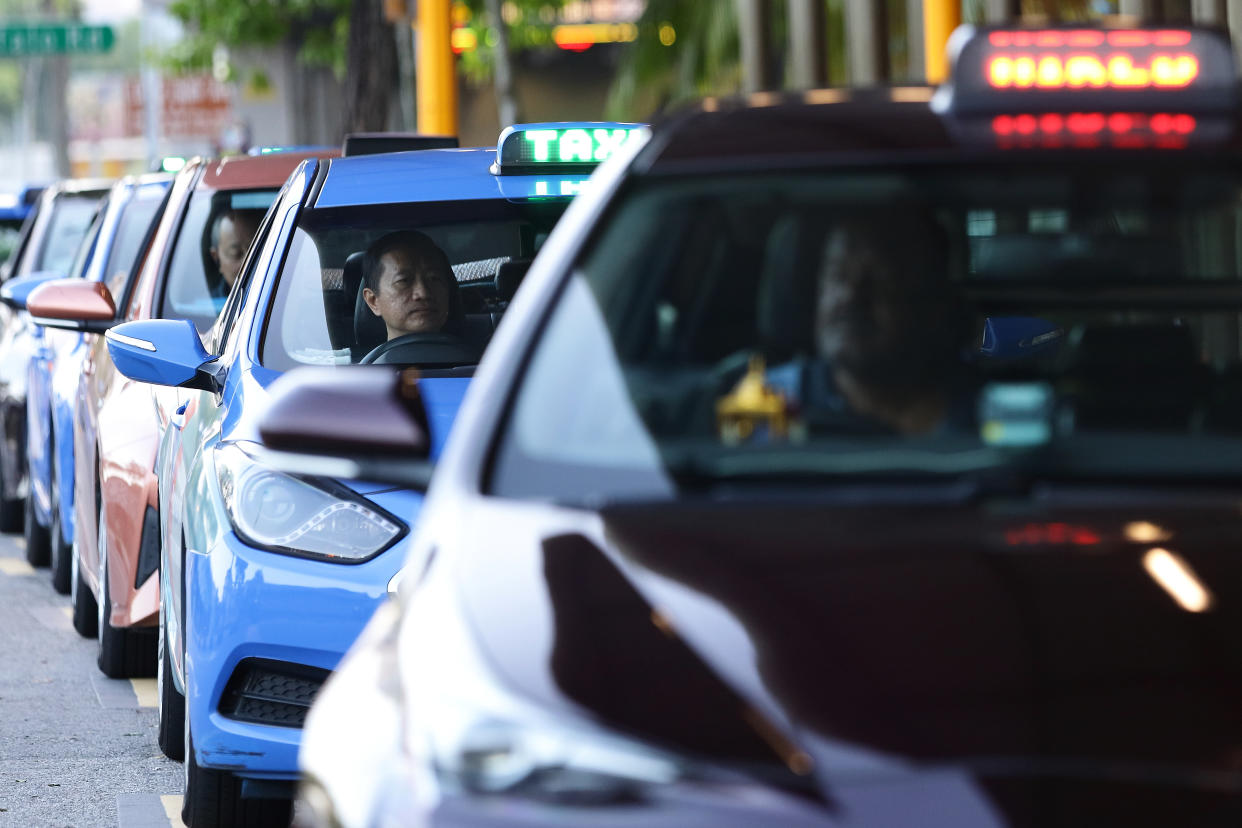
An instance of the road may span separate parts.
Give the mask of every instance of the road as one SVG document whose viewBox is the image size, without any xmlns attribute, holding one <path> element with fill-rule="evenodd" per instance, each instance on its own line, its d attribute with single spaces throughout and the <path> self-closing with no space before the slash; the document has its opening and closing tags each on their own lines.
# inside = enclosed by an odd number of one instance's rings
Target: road
<svg viewBox="0 0 1242 828">
<path fill-rule="evenodd" d="M 107 680 L 95 666 L 95 641 L 80 638 L 71 627 L 68 599 L 53 592 L 47 569 L 33 570 L 25 562 L 20 536 L 0 535 L 0 825 L 24 828 L 116 826 L 120 828 L 166 828 L 180 825 L 182 767 L 162 756 L 156 741 L 157 725 L 155 679 Z"/>
</svg>

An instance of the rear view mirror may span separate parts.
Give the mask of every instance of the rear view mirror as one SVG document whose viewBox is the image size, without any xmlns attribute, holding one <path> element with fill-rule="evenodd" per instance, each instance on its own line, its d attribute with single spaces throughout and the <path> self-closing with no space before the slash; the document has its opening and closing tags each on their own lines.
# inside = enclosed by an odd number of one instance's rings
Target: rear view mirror
<svg viewBox="0 0 1242 828">
<path fill-rule="evenodd" d="M 285 471 L 339 478 L 380 481 L 421 489 L 429 484 L 432 467 L 430 429 L 415 370 L 397 372 L 387 368 L 352 367 L 347 370 L 309 367 L 293 369 L 272 383 L 270 404 L 259 423 L 259 433 L 266 450 L 263 461 Z"/>
<path fill-rule="evenodd" d="M 17 310 L 25 310 L 29 295 L 37 288 L 46 283 L 63 279 L 65 275 L 55 272 L 46 271 L 33 273 L 7 281 L 0 288 L 0 301 Z"/>
<path fill-rule="evenodd" d="M 165 386 L 194 388 L 211 391 L 218 391 L 220 386 L 215 358 L 205 350 L 194 324 L 187 320 L 152 319 L 125 323 L 109 329 L 105 335 L 108 351 L 117 370 L 129 379 Z"/>
<path fill-rule="evenodd" d="M 30 292 L 25 306 L 36 323 L 44 326 L 102 333 L 116 323 L 116 308 L 110 292 L 103 283 L 78 279 L 59 279 L 43 283 Z"/>
</svg>

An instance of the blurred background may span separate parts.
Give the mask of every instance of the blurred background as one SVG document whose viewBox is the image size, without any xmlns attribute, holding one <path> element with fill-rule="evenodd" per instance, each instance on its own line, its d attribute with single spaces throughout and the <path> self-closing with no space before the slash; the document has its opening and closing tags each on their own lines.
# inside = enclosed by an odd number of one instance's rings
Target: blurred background
<svg viewBox="0 0 1242 828">
<path fill-rule="evenodd" d="M 958 22 L 1010 21 L 1022 16 L 1084 21 L 1122 13 L 1156 21 L 1228 24 L 1242 19 L 1240 0 L 677 0 L 36 0 L 0 0 L 0 186 L 69 176 L 114 176 L 158 167 L 164 159 L 279 145 L 338 144 L 344 132 L 388 129 L 459 134 L 464 145 L 493 145 L 502 124 L 546 120 L 648 120 L 688 99 L 708 95 L 848 84 L 935 82 L 943 76 L 942 43 Z"/>
</svg>

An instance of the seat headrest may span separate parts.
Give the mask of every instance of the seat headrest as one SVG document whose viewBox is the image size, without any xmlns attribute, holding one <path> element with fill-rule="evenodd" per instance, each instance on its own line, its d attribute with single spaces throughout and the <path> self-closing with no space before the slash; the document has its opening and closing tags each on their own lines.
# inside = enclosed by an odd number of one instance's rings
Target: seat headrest
<svg viewBox="0 0 1242 828">
<path fill-rule="evenodd" d="M 511 299 L 531 266 L 533 260 L 527 259 L 506 261 L 498 267 L 495 277 L 495 287 L 498 298 L 507 301 Z"/>
<path fill-rule="evenodd" d="M 363 294 L 364 281 L 362 266 L 365 252 L 355 252 L 347 257 L 343 270 L 343 282 L 346 296 L 353 295 L 355 300 L 353 328 L 356 345 L 354 349 L 355 361 L 383 342 L 387 339 L 387 330 L 382 320 L 374 314 L 366 303 Z"/>
<path fill-rule="evenodd" d="M 756 325 L 761 346 L 771 359 L 783 360 L 800 353 L 809 354 L 814 352 L 814 325 L 819 262 L 827 227 L 826 222 L 813 217 L 789 217 L 779 220 L 770 234 L 764 252 L 756 306 Z"/>
</svg>

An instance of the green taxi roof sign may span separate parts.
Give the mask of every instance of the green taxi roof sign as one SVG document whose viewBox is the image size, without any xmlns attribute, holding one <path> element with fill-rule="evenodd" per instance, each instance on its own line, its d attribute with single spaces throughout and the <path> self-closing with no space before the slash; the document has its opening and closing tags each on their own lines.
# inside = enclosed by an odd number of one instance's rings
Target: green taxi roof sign
<svg viewBox="0 0 1242 828">
<path fill-rule="evenodd" d="M 618 150 L 641 124 L 608 122 L 580 122 L 576 123 L 547 123 L 515 125 L 507 128 L 501 133 L 497 148 L 497 162 L 494 171 L 499 174 L 569 172 L 589 171 Z"/>
</svg>

